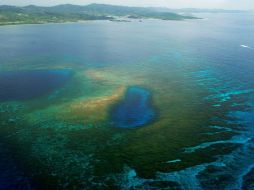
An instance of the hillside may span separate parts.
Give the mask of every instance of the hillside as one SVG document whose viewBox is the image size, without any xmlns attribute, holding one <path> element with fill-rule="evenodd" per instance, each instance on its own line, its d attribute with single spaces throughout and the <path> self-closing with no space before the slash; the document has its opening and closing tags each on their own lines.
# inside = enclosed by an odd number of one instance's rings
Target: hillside
<svg viewBox="0 0 254 190">
<path fill-rule="evenodd" d="M 119 6 L 100 4 L 91 4 L 86 6 L 82 6 L 67 4 L 63 4 L 65 5 L 61 5 L 50 7 L 44 7 L 36 6 L 32 5 L 23 7 L 9 6 L 0 6 L 0 25 L 15 24 L 22 24 L 47 23 L 51 22 L 54 23 L 69 22 L 74 22 L 82 20 L 113 20 L 117 17 L 125 17 L 141 19 L 144 18 L 144 19 L 148 18 L 168 20 L 174 20 L 195 19 L 195 17 L 188 16 L 184 16 L 176 13 L 156 11 L 149 8 L 131 7 Z"/>
</svg>

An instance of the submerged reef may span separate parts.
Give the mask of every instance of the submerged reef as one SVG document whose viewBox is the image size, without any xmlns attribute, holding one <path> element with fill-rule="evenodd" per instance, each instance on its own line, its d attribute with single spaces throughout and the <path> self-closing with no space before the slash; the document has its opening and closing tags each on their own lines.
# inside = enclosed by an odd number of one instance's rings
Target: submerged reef
<svg viewBox="0 0 254 190">
<path fill-rule="evenodd" d="M 174 187 L 178 189 L 184 188 L 186 184 L 179 180 L 182 175 L 189 175 L 192 167 L 196 177 L 191 174 L 191 180 L 199 180 L 202 185 L 207 183 L 207 172 L 216 167 L 205 167 L 212 163 L 216 163 L 217 158 L 232 152 L 241 146 L 242 139 L 232 138 L 243 128 L 243 124 L 236 123 L 237 117 L 229 113 L 233 111 L 248 111 L 244 104 L 247 94 L 228 93 L 231 97 L 224 101 L 215 92 L 211 92 L 198 83 L 201 77 L 209 78 L 194 72 L 190 73 L 196 77 L 176 72 L 179 68 L 170 66 L 171 75 L 167 75 L 153 64 L 148 63 L 129 66 L 115 66 L 99 69 L 88 70 L 75 67 L 72 77 L 63 84 L 46 95 L 40 96 L 33 100 L 14 102 L 0 102 L 1 133 L 8 141 L 8 145 L 18 158 L 15 162 L 21 171 L 26 171 L 27 178 L 31 180 L 33 185 L 39 189 L 83 189 L 116 189 L 165 188 Z M 245 175 L 245 186 L 248 186 L 251 174 Z M 232 177 L 227 177 L 224 182 L 226 187 Z M 213 106 L 219 104 L 223 107 Z M 212 183 L 210 187 L 216 187 Z M 217 168 L 220 173 L 221 168 Z"/>
<path fill-rule="evenodd" d="M 71 103 L 67 114 L 63 116 L 63 119 L 66 118 L 72 119 L 77 121 L 79 117 L 81 120 L 83 117 L 84 121 L 84 125 L 86 123 L 100 122 L 104 122 L 110 117 L 109 114 L 109 108 L 117 101 L 121 99 L 121 98 L 124 94 L 126 87 L 122 86 L 117 89 L 110 95 L 102 97 L 93 98 L 89 100 L 81 100 Z"/>
</svg>

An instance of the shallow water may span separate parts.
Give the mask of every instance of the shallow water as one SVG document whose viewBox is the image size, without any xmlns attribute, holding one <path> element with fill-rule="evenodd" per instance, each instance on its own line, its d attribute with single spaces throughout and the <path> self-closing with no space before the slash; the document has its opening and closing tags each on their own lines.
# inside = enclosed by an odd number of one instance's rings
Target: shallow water
<svg viewBox="0 0 254 190">
<path fill-rule="evenodd" d="M 254 47 L 254 40 L 253 14 L 201 14 L 205 19 L 198 20 L 174 21 L 146 20 L 142 22 L 120 23 L 100 21 L 83 23 L 12 26 L 0 27 L 0 100 L 0 117 L 1 151 L 5 155 L 0 161 L 10 160 L 7 165 L 0 164 L 0 171 L 9 171 L 1 175 L 2 179 L 18 179 L 12 182 L 0 180 L 2 187 L 11 187 L 39 189 L 168 189 L 244 189 L 252 189 L 254 149 L 253 144 L 254 77 L 254 50 L 242 46 Z"/>
</svg>

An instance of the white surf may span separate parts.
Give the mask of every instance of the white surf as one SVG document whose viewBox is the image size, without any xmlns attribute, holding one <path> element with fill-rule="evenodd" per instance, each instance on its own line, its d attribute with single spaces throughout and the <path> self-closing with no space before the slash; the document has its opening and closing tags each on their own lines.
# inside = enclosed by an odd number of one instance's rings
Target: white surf
<svg viewBox="0 0 254 190">
<path fill-rule="evenodd" d="M 254 49 L 254 48 L 251 47 L 246 45 L 240 45 L 241 47 L 250 49 Z"/>
</svg>

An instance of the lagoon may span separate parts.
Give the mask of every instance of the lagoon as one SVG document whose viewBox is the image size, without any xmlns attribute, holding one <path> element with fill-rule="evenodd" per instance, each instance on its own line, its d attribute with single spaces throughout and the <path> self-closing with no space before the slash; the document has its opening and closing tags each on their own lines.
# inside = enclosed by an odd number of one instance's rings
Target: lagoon
<svg viewBox="0 0 254 190">
<path fill-rule="evenodd" d="M 78 23 L 8 26 L 0 27 L 0 144 L 6 154 L 1 160 L 13 159 L 6 167 L 15 165 L 16 170 L 0 169 L 0 171 L 11 171 L 12 176 L 8 173 L 8 178 L 19 178 L 21 172 L 26 183 L 14 184 L 18 187 L 37 189 L 111 189 L 160 189 L 160 187 L 182 189 L 238 189 L 251 187 L 253 171 L 253 104 L 254 96 L 253 92 L 254 54 L 253 49 L 240 46 L 254 47 L 254 37 L 253 16 L 247 14 L 209 14 L 197 15 L 205 19 L 195 20 L 175 21 L 153 20 L 134 21 L 126 23 L 121 22 L 99 21 Z M 218 179 L 223 179 L 223 183 L 218 183 Z"/>
</svg>

